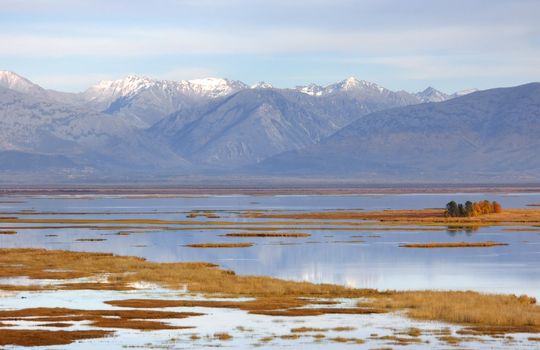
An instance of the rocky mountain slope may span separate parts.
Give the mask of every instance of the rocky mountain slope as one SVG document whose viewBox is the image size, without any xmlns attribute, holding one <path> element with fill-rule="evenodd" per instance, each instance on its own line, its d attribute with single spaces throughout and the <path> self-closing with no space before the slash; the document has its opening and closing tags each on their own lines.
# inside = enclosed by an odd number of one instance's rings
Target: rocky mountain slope
<svg viewBox="0 0 540 350">
<path fill-rule="evenodd" d="M 540 89 L 540 82 L 515 87 L 487 90 L 452 99 L 444 102 L 421 104 L 386 110 L 364 116 L 315 145 L 300 150 L 288 152 L 266 160 L 258 166 L 259 173 L 302 174 L 333 176 L 361 176 L 373 178 L 423 178 L 452 180 L 457 179 L 493 178 L 538 179 L 540 171 Z"/>
</svg>

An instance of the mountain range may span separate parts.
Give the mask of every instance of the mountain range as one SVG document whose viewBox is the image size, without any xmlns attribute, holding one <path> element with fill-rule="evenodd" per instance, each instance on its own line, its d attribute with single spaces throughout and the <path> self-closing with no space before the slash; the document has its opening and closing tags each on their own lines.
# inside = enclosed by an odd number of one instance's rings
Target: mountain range
<svg viewBox="0 0 540 350">
<path fill-rule="evenodd" d="M 264 82 L 250 86 L 240 81 L 216 78 L 173 81 L 134 76 L 101 82 L 80 93 L 69 93 L 47 90 L 12 72 L 0 70 L 0 167 L 3 181 L 16 173 L 23 179 L 46 177 L 57 180 L 119 178 L 127 181 L 159 176 L 169 177 L 206 175 L 271 176 L 308 176 L 374 179 L 436 179 L 442 176 L 458 179 L 484 178 L 497 179 L 534 179 L 540 168 L 540 145 L 536 140 L 540 123 L 540 84 L 534 83 L 516 87 L 481 91 L 476 90 L 447 94 L 430 87 L 418 93 L 390 90 L 373 83 L 351 77 L 328 86 L 308 85 L 283 90 Z"/>
</svg>

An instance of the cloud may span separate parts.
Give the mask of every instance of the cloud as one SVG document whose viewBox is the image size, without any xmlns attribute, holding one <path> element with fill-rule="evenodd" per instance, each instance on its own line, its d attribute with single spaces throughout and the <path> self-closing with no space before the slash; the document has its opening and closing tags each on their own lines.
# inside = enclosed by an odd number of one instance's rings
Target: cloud
<svg viewBox="0 0 540 350">
<path fill-rule="evenodd" d="M 75 36 L 55 34 L 0 34 L 1 56 L 61 57 L 72 56 L 155 56 L 173 54 L 294 54 L 317 53 L 342 53 L 368 55 L 394 54 L 401 55 L 434 52 L 441 54 L 471 52 L 499 51 L 502 44 L 507 49 L 525 49 L 531 45 L 526 38 L 528 33 L 527 29 L 517 26 L 501 28 L 495 33 L 491 27 L 482 28 L 462 27 L 443 27 L 428 31 L 419 30 L 395 31 L 385 29 L 365 31 L 331 31 L 290 29 L 239 31 L 204 31 L 181 28 L 151 29 L 143 28 L 104 28 L 97 30 L 91 30 L 84 34 Z"/>
</svg>

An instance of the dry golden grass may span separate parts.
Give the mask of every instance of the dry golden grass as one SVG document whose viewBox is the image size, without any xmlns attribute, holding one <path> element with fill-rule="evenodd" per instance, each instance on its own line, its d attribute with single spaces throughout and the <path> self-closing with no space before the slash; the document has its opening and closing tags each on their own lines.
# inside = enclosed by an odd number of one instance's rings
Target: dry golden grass
<svg viewBox="0 0 540 350">
<path fill-rule="evenodd" d="M 402 333 L 405 334 L 411 337 L 418 337 L 422 335 L 422 331 L 420 329 L 416 328 L 412 327 L 414 328 L 410 328 L 406 331 Z"/>
<path fill-rule="evenodd" d="M 461 335 L 487 335 L 496 336 L 503 335 L 507 333 L 540 333 L 540 327 L 533 325 L 520 325 L 516 326 L 508 325 L 510 326 L 502 325 L 493 326 L 487 325 L 480 325 L 478 326 L 473 326 L 467 327 L 456 332 Z"/>
<path fill-rule="evenodd" d="M 52 323 L 47 323 L 41 324 L 38 326 L 45 327 L 55 327 L 62 328 L 69 327 L 73 324 L 69 323 L 58 322 L 54 322 Z"/>
<path fill-rule="evenodd" d="M 534 208 L 526 208 L 524 209 L 506 209 L 500 213 L 487 214 L 475 217 L 445 217 L 445 209 L 397 210 L 391 210 L 367 212 L 359 211 L 312 212 L 296 213 L 254 212 L 244 212 L 239 216 L 247 218 L 287 219 L 289 221 L 258 221 L 252 222 L 218 221 L 172 220 L 150 219 L 145 218 L 135 219 L 71 219 L 0 217 L 0 223 L 15 223 L 79 225 L 121 225 L 125 227 L 129 225 L 180 225 L 221 227 L 264 226 L 272 227 L 279 226 L 287 227 L 293 225 L 317 226 L 326 225 L 348 226 L 363 225 L 375 222 L 386 225 L 451 226 L 462 226 L 511 225 L 540 224 L 540 209 Z M 317 221 L 292 221 L 294 220 L 319 220 Z M 358 220 L 356 221 L 338 221 L 336 220 Z"/>
<path fill-rule="evenodd" d="M 469 326 L 469 332 L 540 331 L 540 308 L 532 298 L 507 295 L 489 295 L 472 292 L 441 292 L 427 291 L 405 292 L 381 292 L 348 288 L 343 286 L 286 281 L 268 277 L 238 276 L 231 271 L 222 270 L 209 263 L 153 263 L 137 257 L 115 256 L 111 254 L 56 251 L 37 249 L 0 249 L 0 277 L 26 276 L 33 278 L 62 280 L 71 278 L 108 276 L 109 283 L 68 283 L 38 287 L 48 289 L 111 289 L 118 290 L 129 289 L 132 282 L 144 281 L 158 284 L 171 288 L 187 287 L 189 291 L 208 295 L 255 297 L 252 301 L 232 301 L 140 300 L 112 301 L 110 305 L 139 308 L 191 306 L 224 307 L 243 309 L 251 313 L 274 316 L 315 316 L 325 314 L 365 314 L 392 311 L 405 311 L 408 316 L 415 319 L 448 322 Z M 368 298 L 355 308 L 302 307 L 308 305 L 333 303 L 333 301 L 319 301 L 318 298 Z M 43 322 L 61 322 L 57 317 Z M 13 286 L 31 290 L 35 286 Z M 133 312 L 138 310 L 124 310 Z"/>
<path fill-rule="evenodd" d="M 210 210 L 193 210 L 187 214 L 186 217 L 189 218 L 206 217 L 204 218 L 211 219 L 220 218 L 214 211 Z"/>
<path fill-rule="evenodd" d="M 215 338 L 222 341 L 227 341 L 233 339 L 233 338 L 234 337 L 229 334 L 224 332 L 222 333 L 216 333 L 214 334 L 214 338 Z"/>
<path fill-rule="evenodd" d="M 239 233 L 228 233 L 222 236 L 231 237 L 257 237 L 255 238 L 264 237 L 290 237 L 295 238 L 310 237 L 311 235 L 306 233 L 292 232 L 294 233 L 286 232 L 243 232 Z"/>
<path fill-rule="evenodd" d="M 301 336 L 298 334 L 285 334 L 287 335 L 282 335 L 278 338 L 285 340 L 295 340 L 300 338 Z"/>
<path fill-rule="evenodd" d="M 421 320 L 434 320 L 470 326 L 484 326 L 488 329 L 511 329 L 518 330 L 522 327 L 531 330 L 540 331 L 540 306 L 536 305 L 536 299 L 524 296 L 483 294 L 469 291 L 465 292 L 411 291 L 413 292 L 394 292 L 375 298 L 372 301 L 361 305 L 389 310 L 405 310 L 408 317 Z"/>
<path fill-rule="evenodd" d="M 464 340 L 460 338 L 453 336 L 441 336 L 437 338 L 439 340 L 447 343 L 448 344 L 455 345 L 460 343 Z"/>
<path fill-rule="evenodd" d="M 268 315 L 299 316 L 314 316 L 332 313 L 335 314 L 358 314 L 373 313 L 371 309 L 361 308 L 352 308 L 348 309 L 338 308 L 308 308 L 306 309 L 300 308 L 309 305 L 327 305 L 335 302 L 322 301 L 315 299 L 298 298 L 282 296 L 283 297 L 260 297 L 253 300 L 245 301 L 228 301 L 212 300 L 171 300 L 149 299 L 133 299 L 106 301 L 105 303 L 110 305 L 119 307 L 142 308 L 192 307 L 227 308 L 239 309 L 247 311 L 254 314 Z"/>
<path fill-rule="evenodd" d="M 290 331 L 293 333 L 299 333 L 316 332 L 326 332 L 330 329 L 326 328 L 322 328 L 304 327 L 299 327 L 297 328 L 292 328 Z"/>
<path fill-rule="evenodd" d="M 291 331 L 293 333 L 297 333 L 318 332 L 329 332 L 327 331 L 343 332 L 352 331 L 356 329 L 357 328 L 351 327 L 344 327 L 324 328 L 303 327 L 300 327 L 296 328 L 292 328 Z"/>
<path fill-rule="evenodd" d="M 60 323 L 64 325 L 66 321 L 89 321 L 92 326 L 103 328 L 123 328 L 145 330 L 182 329 L 187 327 L 177 327 L 155 320 L 162 319 L 181 319 L 189 317 L 203 315 L 199 313 L 187 312 L 175 312 L 144 310 L 84 310 L 60 308 L 31 308 L 27 309 L 0 311 L 0 320 L 5 321 L 17 321 L 29 318 L 37 322 L 47 322 L 41 326 Z"/>
<path fill-rule="evenodd" d="M 422 342 L 422 340 L 416 337 L 402 337 L 394 335 L 388 335 L 386 336 L 382 336 L 370 337 L 370 339 L 377 340 L 381 340 L 386 341 L 393 345 L 400 345 L 417 344 Z"/>
<path fill-rule="evenodd" d="M 33 346 L 68 345 L 78 340 L 87 339 L 93 339 L 106 337 L 112 334 L 111 332 L 99 330 L 58 331 L 38 330 L 16 329 L 0 329 L 0 345 Z"/>
<path fill-rule="evenodd" d="M 295 297 L 355 297 L 368 296 L 377 292 L 370 290 L 359 290 L 336 285 L 286 281 L 268 277 L 248 276 L 237 276 L 233 271 L 218 269 L 215 264 L 203 263 L 160 263 L 150 262 L 138 257 L 120 256 L 104 253 L 95 253 L 60 251 L 40 249 L 0 249 L 0 277 L 28 276 L 29 278 L 48 279 L 68 279 L 84 277 L 94 277 L 106 275 L 112 289 L 129 289 L 129 283 L 145 281 L 172 288 L 180 288 L 187 286 L 190 291 L 211 294 L 265 297 L 280 297 L 284 296 Z M 85 289 L 92 285 L 105 288 L 105 284 L 94 283 L 66 284 L 57 286 L 53 285 L 43 287 L 51 289 Z"/>
<path fill-rule="evenodd" d="M 11 230 L 0 230 L 0 235 L 12 235 L 17 233 L 17 231 Z"/>
<path fill-rule="evenodd" d="M 369 308 L 288 308 L 290 309 L 274 310 L 254 310 L 249 313 L 254 314 L 272 316 L 296 317 L 305 316 L 320 316 L 326 314 L 369 314 L 384 313 L 385 311 L 381 309 Z"/>
<path fill-rule="evenodd" d="M 340 337 L 336 337 L 334 338 L 329 338 L 330 341 L 342 343 L 360 344 L 364 344 L 365 342 L 366 341 L 358 338 L 348 338 Z"/>
<path fill-rule="evenodd" d="M 439 242 L 417 243 L 403 244 L 399 247 L 412 248 L 472 248 L 487 247 L 506 246 L 509 244 L 505 243 L 500 243 L 492 241 L 485 241 L 483 242 Z"/>
<path fill-rule="evenodd" d="M 252 247 L 254 243 L 198 243 L 194 244 L 190 244 L 184 246 L 194 248 L 245 248 Z"/>
<path fill-rule="evenodd" d="M 281 219 L 310 220 L 351 220 L 374 221 L 386 224 L 419 225 L 461 225 L 466 224 L 479 226 L 486 225 L 527 224 L 536 224 L 540 223 L 540 209 L 506 209 L 499 213 L 488 214 L 475 217 L 446 217 L 444 209 L 399 210 L 371 211 L 373 212 L 353 211 L 315 212 L 293 213 L 246 212 L 240 216 L 250 218 Z"/>
</svg>

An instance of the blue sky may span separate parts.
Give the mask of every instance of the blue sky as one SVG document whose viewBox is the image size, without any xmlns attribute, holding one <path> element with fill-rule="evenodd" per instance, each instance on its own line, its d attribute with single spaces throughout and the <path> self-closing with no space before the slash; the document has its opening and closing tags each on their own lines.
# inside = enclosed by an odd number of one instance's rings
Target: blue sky
<svg viewBox="0 0 540 350">
<path fill-rule="evenodd" d="M 68 91 L 81 91 L 102 79 L 120 78 L 130 73 L 165 79 L 186 79 L 210 76 L 226 77 L 252 83 L 265 80 L 279 87 L 291 87 L 308 83 L 328 84 L 352 76 L 375 82 L 394 90 L 419 91 L 430 85 L 447 92 L 473 87 L 482 88 L 513 85 L 540 80 L 540 0 L 454 0 L 450 1 L 390 0 L 154 0 L 0 0 L 0 69 L 12 70 L 45 87 Z"/>
</svg>

